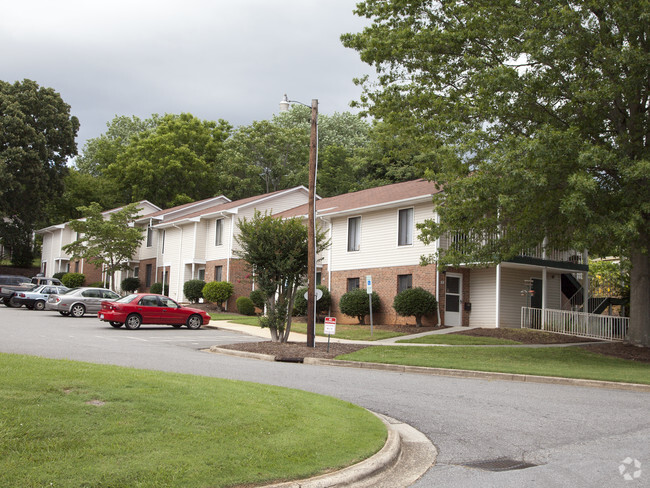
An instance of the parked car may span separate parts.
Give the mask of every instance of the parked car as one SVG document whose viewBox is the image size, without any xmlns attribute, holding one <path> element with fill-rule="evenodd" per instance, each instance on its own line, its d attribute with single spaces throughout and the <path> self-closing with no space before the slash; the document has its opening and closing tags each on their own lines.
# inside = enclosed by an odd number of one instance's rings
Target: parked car
<svg viewBox="0 0 650 488">
<path fill-rule="evenodd" d="M 21 305 L 25 306 L 29 309 L 44 310 L 46 302 L 50 295 L 55 294 L 64 294 L 70 290 L 70 289 L 62 285 L 58 286 L 48 285 L 41 285 L 30 291 L 15 291 L 11 298 Z"/>
<path fill-rule="evenodd" d="M 209 323 L 210 317 L 206 312 L 200 309 L 181 306 L 171 298 L 162 295 L 142 293 L 138 294 L 131 294 L 114 301 L 106 301 L 102 302 L 100 311 L 98 316 L 101 321 L 109 322 L 112 327 L 119 328 L 123 325 L 128 329 L 137 329 L 143 324 L 164 324 L 179 328 L 185 325 L 191 329 L 198 329 L 204 324 Z"/>
<path fill-rule="evenodd" d="M 75 288 L 62 295 L 58 294 L 49 296 L 45 306 L 46 310 L 58 311 L 62 315 L 66 316 L 81 317 L 86 313 L 96 313 L 100 310 L 102 301 L 107 300 L 114 300 L 119 298 L 118 294 L 110 290 L 102 288 L 82 287 L 80 288 Z"/>
<path fill-rule="evenodd" d="M 45 277 L 41 274 L 34 276 L 33 278 L 32 276 L 31 282 L 32 284 L 39 285 L 53 285 L 62 286 L 62 283 L 59 279 L 51 277 Z"/>
<path fill-rule="evenodd" d="M 8 307 L 20 307 L 21 305 L 11 298 L 15 291 L 30 291 L 37 286 L 31 282 L 31 279 L 24 276 L 12 275 L 0 275 L 0 300 Z"/>
</svg>

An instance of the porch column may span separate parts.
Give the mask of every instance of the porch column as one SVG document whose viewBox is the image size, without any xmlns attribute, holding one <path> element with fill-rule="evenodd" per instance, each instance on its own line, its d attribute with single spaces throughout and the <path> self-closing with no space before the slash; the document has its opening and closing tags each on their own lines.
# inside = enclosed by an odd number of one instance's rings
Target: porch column
<svg viewBox="0 0 650 488">
<path fill-rule="evenodd" d="M 500 328 L 500 307 L 501 293 L 500 289 L 501 275 L 501 265 L 497 263 L 496 270 L 496 296 L 495 303 L 496 313 L 495 320 L 496 328 Z"/>
<path fill-rule="evenodd" d="M 545 330 L 546 320 L 546 314 L 545 314 L 547 306 L 547 267 L 543 267 L 542 274 L 542 317 L 541 326 L 542 330 Z"/>
</svg>

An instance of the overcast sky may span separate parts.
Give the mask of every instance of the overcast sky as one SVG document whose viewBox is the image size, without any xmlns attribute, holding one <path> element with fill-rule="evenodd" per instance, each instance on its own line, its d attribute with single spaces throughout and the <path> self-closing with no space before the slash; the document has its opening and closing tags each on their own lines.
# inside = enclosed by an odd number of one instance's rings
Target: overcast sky
<svg viewBox="0 0 650 488">
<path fill-rule="evenodd" d="M 116 115 L 135 115 L 145 119 L 152 114 L 189 112 L 203 119 L 215 120 L 222 118 L 237 126 L 273 117 L 285 92 L 290 98 L 310 104 L 313 98 L 319 99 L 319 111 L 327 114 L 349 110 L 349 101 L 359 98 L 361 91 L 351 79 L 371 72 L 371 68 L 360 61 L 357 53 L 342 46 L 339 38 L 342 33 L 361 31 L 366 22 L 353 14 L 355 0 L 17 0 L 3 2 L 0 17 L 0 79 L 11 83 L 28 78 L 58 91 L 82 124 L 77 141 L 81 152 L 85 140 L 98 136 L 106 130 L 106 123 Z"/>
</svg>

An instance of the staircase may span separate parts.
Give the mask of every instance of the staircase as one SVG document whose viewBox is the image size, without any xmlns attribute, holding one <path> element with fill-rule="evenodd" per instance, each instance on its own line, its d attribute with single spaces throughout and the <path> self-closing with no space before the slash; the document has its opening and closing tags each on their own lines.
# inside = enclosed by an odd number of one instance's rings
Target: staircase
<svg viewBox="0 0 650 488">
<path fill-rule="evenodd" d="M 601 314 L 608 309 L 609 305 L 625 305 L 623 299 L 612 297 L 589 297 L 587 303 L 587 310 L 584 310 L 584 295 L 582 285 L 573 274 L 561 274 L 561 289 L 563 294 L 567 299 L 565 309 L 574 311 L 587 312 L 593 314 Z"/>
</svg>

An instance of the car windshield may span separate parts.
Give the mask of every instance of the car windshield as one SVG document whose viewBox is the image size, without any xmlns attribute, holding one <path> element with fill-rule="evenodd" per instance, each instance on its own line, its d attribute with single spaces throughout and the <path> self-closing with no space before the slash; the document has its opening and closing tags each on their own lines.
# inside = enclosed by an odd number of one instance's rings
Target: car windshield
<svg viewBox="0 0 650 488">
<path fill-rule="evenodd" d="M 139 296 L 136 294 L 132 294 L 115 300 L 116 303 L 129 303 L 131 302 Z"/>
</svg>

